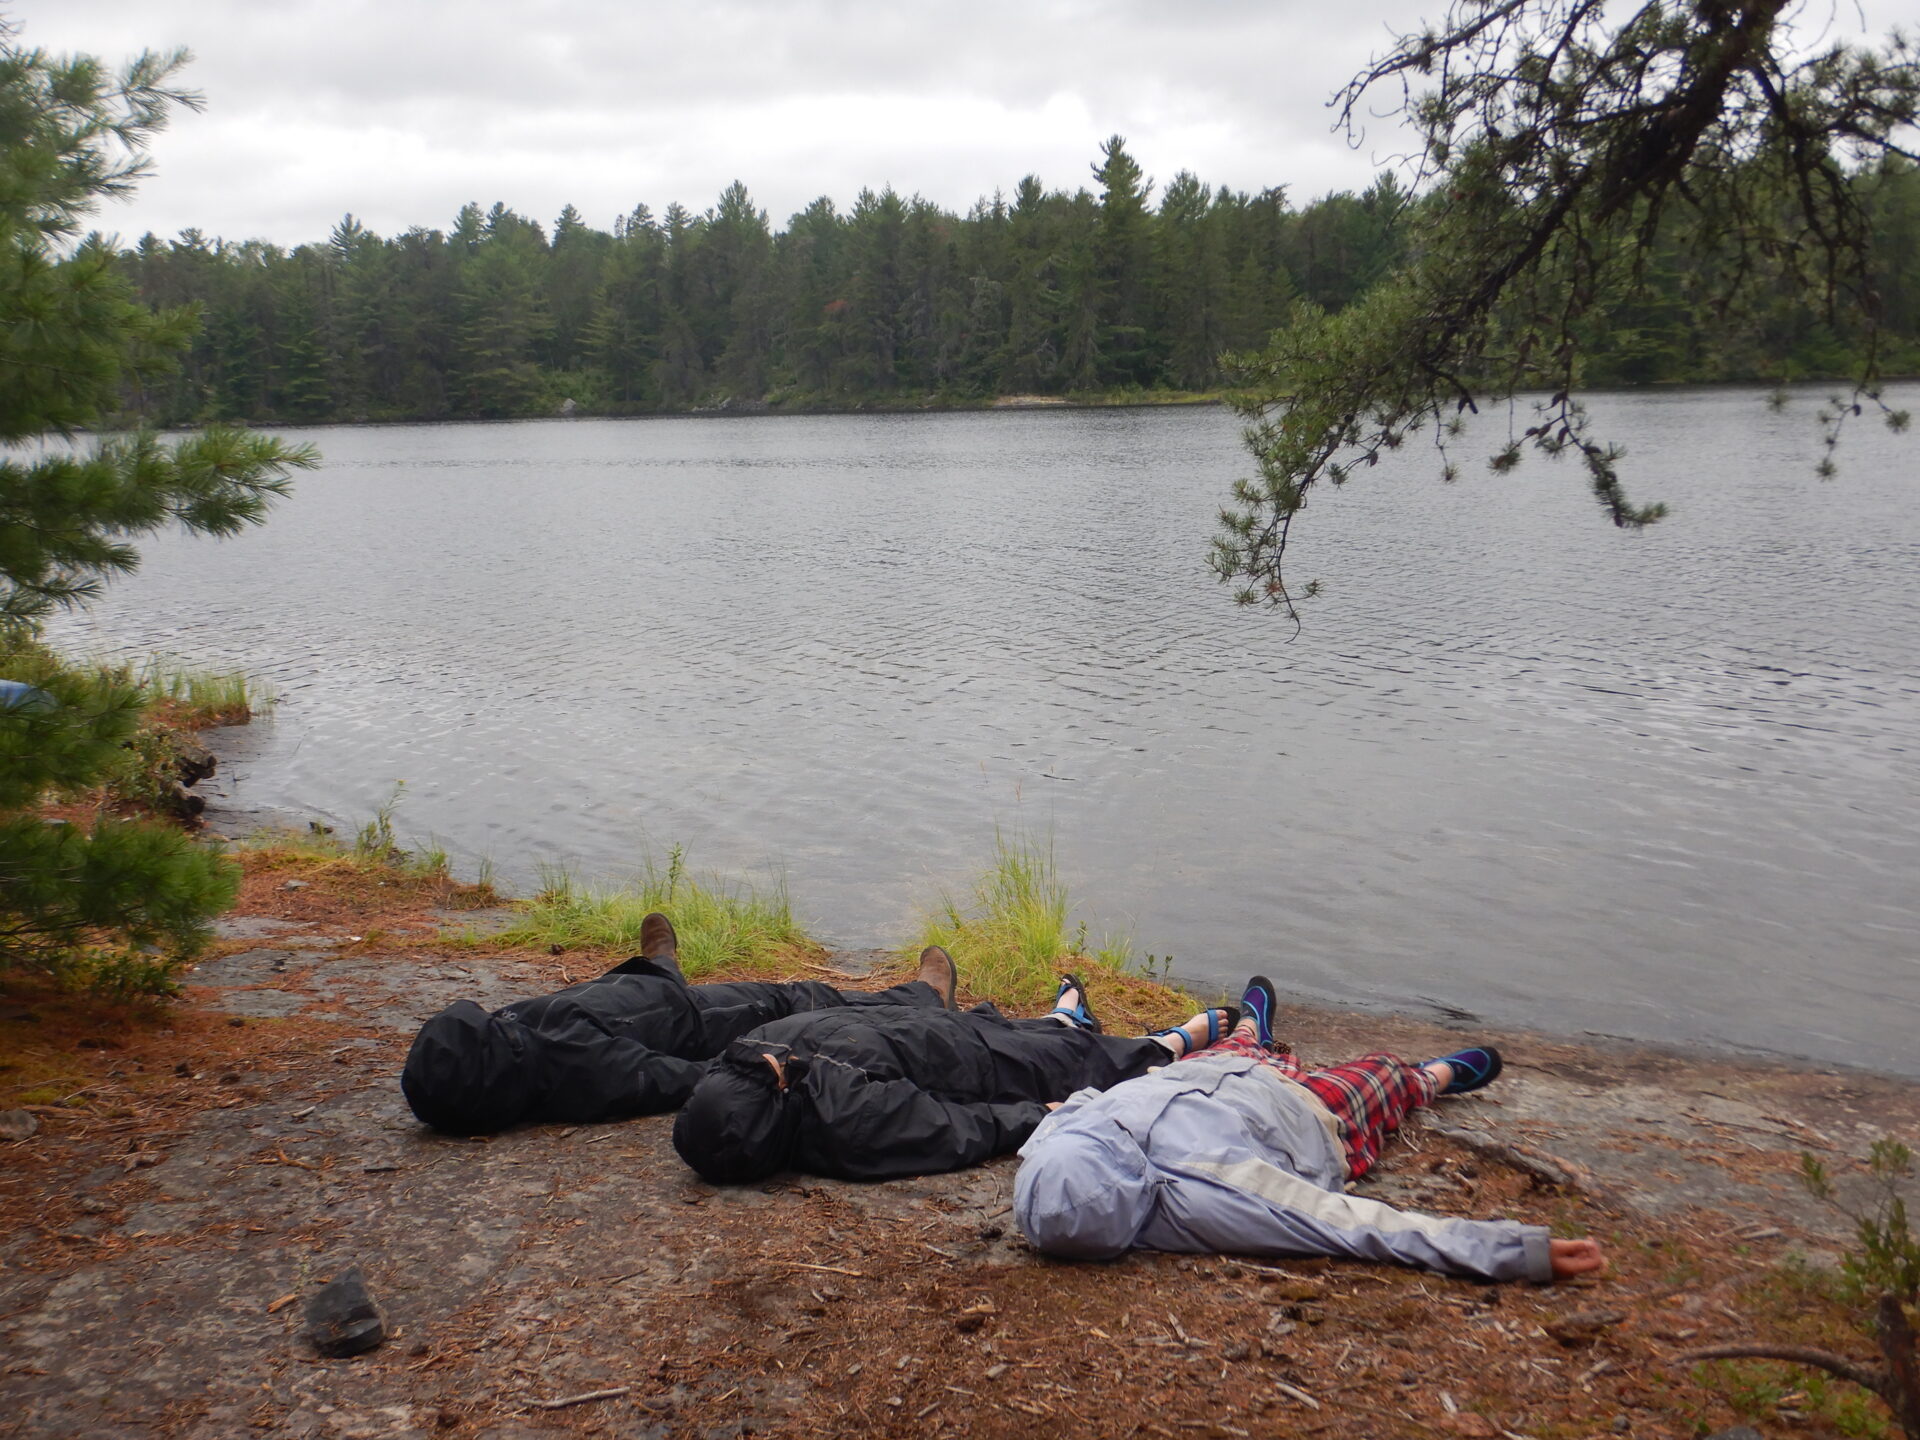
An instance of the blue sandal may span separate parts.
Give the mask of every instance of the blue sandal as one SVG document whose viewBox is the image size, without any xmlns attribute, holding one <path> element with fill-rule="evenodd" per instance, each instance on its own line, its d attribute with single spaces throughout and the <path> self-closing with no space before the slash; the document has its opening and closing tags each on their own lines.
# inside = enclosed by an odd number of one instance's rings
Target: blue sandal
<svg viewBox="0 0 1920 1440">
<path fill-rule="evenodd" d="M 1483 1046 L 1463 1050 L 1423 1063 L 1430 1065 L 1439 1062 L 1446 1062 L 1453 1069 L 1454 1079 L 1441 1093 L 1449 1095 L 1465 1093 L 1482 1088 L 1498 1076 L 1504 1067 L 1500 1051 L 1490 1046 Z"/>
<path fill-rule="evenodd" d="M 1102 1033 L 1103 1027 L 1090 1008 L 1087 997 L 1087 988 L 1077 975 L 1069 973 L 1062 977 L 1053 1013 L 1066 1016 L 1075 1026 L 1097 1033 Z M 1075 991 L 1078 998 L 1077 1004 L 1069 1008 L 1059 1003 L 1069 990 Z"/>
<path fill-rule="evenodd" d="M 1267 977 L 1255 975 L 1249 979 L 1241 1000 L 1242 1016 L 1251 1016 L 1255 1022 L 1258 1041 L 1263 1048 L 1271 1049 L 1273 1044 L 1273 1016 L 1278 1003 L 1275 988 Z"/>
<path fill-rule="evenodd" d="M 1230 1034 L 1239 1023 L 1241 1012 L 1237 1006 L 1229 1005 L 1207 1009 L 1204 1013 L 1208 1023 L 1207 1039 L 1198 1047 L 1194 1047 L 1184 1024 L 1148 1032 L 1146 1038 L 1159 1038 L 1172 1035 L 1180 1036 L 1184 1048 L 1173 1058 L 1181 1059 L 1213 1046 Z"/>
</svg>

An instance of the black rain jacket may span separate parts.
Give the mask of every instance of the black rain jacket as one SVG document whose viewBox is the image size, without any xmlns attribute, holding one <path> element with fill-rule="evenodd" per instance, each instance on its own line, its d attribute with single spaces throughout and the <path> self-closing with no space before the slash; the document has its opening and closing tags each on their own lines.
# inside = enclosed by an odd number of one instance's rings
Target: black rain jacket
<svg viewBox="0 0 1920 1440">
<path fill-rule="evenodd" d="M 1169 1051 L 1156 1041 L 1098 1035 L 1048 1019 L 1007 1019 L 988 1003 L 966 1012 L 896 1007 L 794 1014 L 735 1039 L 714 1062 L 676 1118 L 672 1140 L 683 1160 L 712 1183 L 746 1183 L 788 1168 L 845 1179 L 877 1180 L 958 1170 L 1018 1148 L 1047 1113 L 1046 1104 L 1086 1087 L 1102 1089 L 1169 1061 Z M 766 1054 L 782 1059 L 788 1085 L 781 1089 Z"/>
<path fill-rule="evenodd" d="M 854 1005 L 940 1005 L 930 986 L 914 981 L 882 992 L 840 991 L 819 982 L 687 984 L 673 963 L 635 958 L 594 979 L 490 1013 L 471 1001 L 458 1001 L 425 1023 L 414 1041 L 400 1078 L 403 1092 L 417 1118 L 439 1130 L 460 1134 L 492 1133 L 524 1121 L 589 1123 L 676 1110 L 693 1090 L 711 1058 L 735 1037 L 775 1019 L 806 1010 Z"/>
</svg>

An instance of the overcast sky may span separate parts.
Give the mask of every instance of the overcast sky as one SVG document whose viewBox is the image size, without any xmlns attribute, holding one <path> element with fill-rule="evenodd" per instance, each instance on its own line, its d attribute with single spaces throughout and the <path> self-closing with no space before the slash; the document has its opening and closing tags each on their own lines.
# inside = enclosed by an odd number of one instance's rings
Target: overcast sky
<svg viewBox="0 0 1920 1440">
<path fill-rule="evenodd" d="M 1034 172 L 1051 188 L 1085 185 L 1102 139 L 1120 132 L 1148 174 L 1162 181 L 1187 168 L 1209 182 L 1251 190 L 1284 183 L 1296 201 L 1365 183 L 1401 148 L 1386 127 L 1356 149 L 1329 130 L 1328 95 L 1399 29 L 1442 11 L 1440 0 L 983 0 L 935 5 L 902 0 L 153 0 L 0 0 L 25 44 L 121 59 L 144 48 L 188 47 L 197 57 L 184 78 L 208 99 L 204 114 L 181 113 L 154 146 L 156 170 L 132 202 L 104 207 L 97 221 L 129 242 L 149 229 L 167 237 L 190 225 L 232 239 L 259 237 L 289 245 L 322 238 L 346 211 L 385 235 L 416 224 L 445 228 L 463 202 L 501 202 L 546 222 L 569 202 L 603 229 L 639 202 L 703 210 L 737 177 L 781 229 L 789 215 L 824 193 L 846 209 L 861 187 L 890 185 L 957 210 Z M 1871 0 L 1839 17 L 1843 29 L 1920 22 L 1920 0 Z"/>
</svg>

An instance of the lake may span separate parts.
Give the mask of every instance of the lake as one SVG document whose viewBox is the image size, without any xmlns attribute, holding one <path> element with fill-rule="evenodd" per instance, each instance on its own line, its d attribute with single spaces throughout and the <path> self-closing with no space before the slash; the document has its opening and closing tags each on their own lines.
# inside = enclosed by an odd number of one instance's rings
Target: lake
<svg viewBox="0 0 1920 1440">
<path fill-rule="evenodd" d="M 1838 479 L 1817 481 L 1816 393 L 1774 414 L 1752 390 L 1693 390 L 1596 398 L 1595 417 L 1626 446 L 1634 496 L 1672 502 L 1672 518 L 1639 536 L 1606 525 L 1573 467 L 1531 459 L 1503 478 L 1480 463 L 1522 413 L 1478 420 L 1451 486 L 1425 444 L 1311 503 L 1297 525 L 1292 579 L 1326 582 L 1299 632 L 1281 616 L 1235 608 L 1204 567 L 1214 513 L 1247 462 L 1230 412 L 1207 408 L 389 426 L 290 432 L 327 456 L 261 529 L 225 543 L 166 536 L 143 543 L 144 568 L 54 637 L 83 653 L 170 653 L 200 666 L 245 668 L 279 692 L 276 712 L 242 737 L 221 780 L 240 804 L 320 816 L 350 831 L 406 780 L 397 825 L 524 886 L 544 863 L 606 877 L 680 842 L 694 870 L 786 881 L 799 914 L 830 944 L 902 944 L 920 911 L 980 872 L 999 829 L 1048 835 L 1092 933 L 1126 933 L 1192 985 L 1232 985 L 1257 968 L 1295 998 L 1677 1043 L 1767 1051 L 1920 1075 L 1920 441 L 1860 420 L 1844 442 Z"/>
</svg>

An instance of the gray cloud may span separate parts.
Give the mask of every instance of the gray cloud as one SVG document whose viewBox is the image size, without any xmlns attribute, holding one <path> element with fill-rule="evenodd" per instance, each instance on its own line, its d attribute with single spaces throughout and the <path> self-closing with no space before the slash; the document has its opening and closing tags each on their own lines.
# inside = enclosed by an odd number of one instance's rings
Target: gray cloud
<svg viewBox="0 0 1920 1440">
<path fill-rule="evenodd" d="M 182 115 L 155 146 L 156 172 L 133 202 L 101 212 L 100 224 L 128 236 L 197 226 L 211 233 L 291 244 L 320 238 L 348 210 L 381 232 L 446 224 L 464 201 L 498 201 L 545 220 L 569 202 L 601 226 L 640 202 L 704 209 L 730 180 L 742 179 L 777 223 L 823 193 L 846 208 L 861 187 L 891 185 L 958 209 L 1033 172 L 1051 186 L 1085 185 L 1101 139 L 1121 132 L 1146 170 L 1163 181 L 1182 168 L 1242 190 L 1284 183 L 1296 198 L 1363 185 L 1400 147 L 1389 122 L 1356 148 L 1329 131 L 1328 95 L 1372 54 L 1439 4 L 1413 0 L 1344 7 L 1298 0 L 1190 0 L 1180 7 L 1135 0 L 982 0 L 962 8 L 888 0 L 639 0 L 20 0 L 13 9 L 26 43 L 120 58 L 141 48 L 191 47 L 197 58 L 187 77 L 210 101 L 206 115 Z M 1867 12 L 1870 28 L 1920 16 L 1920 0 L 1888 0 Z"/>
</svg>

